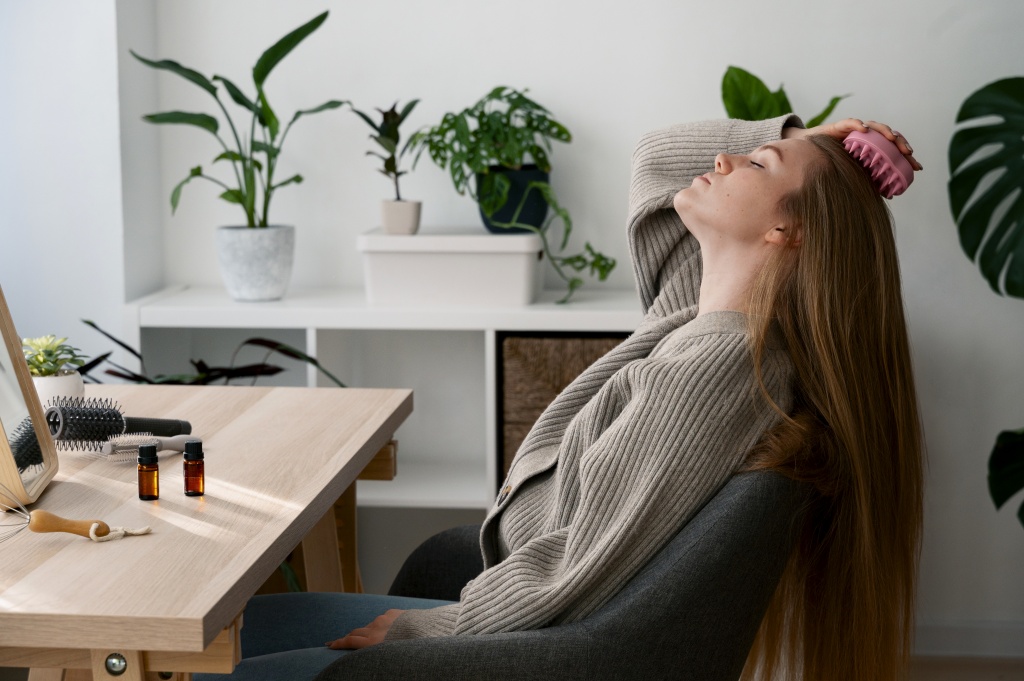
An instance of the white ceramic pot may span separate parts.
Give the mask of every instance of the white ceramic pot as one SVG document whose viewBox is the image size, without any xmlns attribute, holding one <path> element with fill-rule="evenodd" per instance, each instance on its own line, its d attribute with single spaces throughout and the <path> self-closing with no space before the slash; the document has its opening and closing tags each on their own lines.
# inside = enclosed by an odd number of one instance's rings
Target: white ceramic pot
<svg viewBox="0 0 1024 681">
<path fill-rule="evenodd" d="M 229 294 L 235 301 L 260 301 L 277 300 L 283 297 L 290 282 L 294 260 L 295 230 L 291 225 L 272 225 L 264 228 L 252 228 L 241 226 L 227 226 L 218 228 L 216 234 L 217 249 L 222 278 Z"/>
<path fill-rule="evenodd" d="M 52 376 L 33 376 L 33 382 L 41 404 L 45 408 L 53 400 L 58 397 L 73 397 L 84 398 L 85 392 L 83 377 L 78 371 Z"/>
<path fill-rule="evenodd" d="M 382 232 L 389 234 L 414 234 L 418 231 L 422 202 L 418 201 L 398 201 L 384 200 L 382 204 Z"/>
</svg>

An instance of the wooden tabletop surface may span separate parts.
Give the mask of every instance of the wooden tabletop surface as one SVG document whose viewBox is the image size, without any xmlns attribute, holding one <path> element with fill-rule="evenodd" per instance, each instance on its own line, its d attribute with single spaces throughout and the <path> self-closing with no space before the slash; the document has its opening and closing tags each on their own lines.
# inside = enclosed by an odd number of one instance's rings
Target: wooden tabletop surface
<svg viewBox="0 0 1024 681">
<path fill-rule="evenodd" d="M 201 651 L 240 613 L 246 601 L 317 522 L 412 411 L 412 391 L 364 389 L 159 386 L 89 386 L 87 396 L 114 398 L 125 416 L 173 418 L 190 421 L 193 433 L 205 442 L 206 496 L 184 496 L 181 453 L 160 453 L 160 500 L 138 500 L 136 464 L 112 462 L 90 453 L 60 451 L 60 471 L 31 509 L 41 509 L 74 519 L 101 519 L 113 527 L 152 527 L 152 534 L 100 543 L 65 533 L 41 534 L 25 529 L 0 546 L 0 646 L 123 647 L 130 650 Z"/>
</svg>

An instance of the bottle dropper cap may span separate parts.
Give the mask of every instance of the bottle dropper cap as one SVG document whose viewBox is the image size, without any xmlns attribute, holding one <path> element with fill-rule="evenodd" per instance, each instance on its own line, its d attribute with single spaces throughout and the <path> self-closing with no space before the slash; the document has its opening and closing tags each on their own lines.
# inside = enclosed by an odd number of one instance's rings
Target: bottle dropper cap
<svg viewBox="0 0 1024 681">
<path fill-rule="evenodd" d="M 138 463 L 142 465 L 154 464 L 158 463 L 157 450 L 157 446 L 154 444 L 143 444 L 139 446 Z"/>
<path fill-rule="evenodd" d="M 189 461 L 200 461 L 204 459 L 204 454 L 201 440 L 189 440 L 185 442 L 184 460 Z"/>
</svg>

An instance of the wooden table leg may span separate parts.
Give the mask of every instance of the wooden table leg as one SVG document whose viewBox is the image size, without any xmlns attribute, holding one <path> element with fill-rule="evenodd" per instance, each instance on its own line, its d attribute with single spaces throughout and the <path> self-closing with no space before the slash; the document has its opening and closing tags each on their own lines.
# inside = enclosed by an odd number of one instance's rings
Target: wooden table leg
<svg viewBox="0 0 1024 681">
<path fill-rule="evenodd" d="M 335 504 L 336 526 L 336 533 L 335 537 L 337 552 L 340 557 L 344 582 L 344 591 L 351 593 L 363 593 L 363 589 L 357 556 L 358 539 L 357 534 L 356 507 L 356 485 L 354 481 L 346 490 Z"/>
<path fill-rule="evenodd" d="M 306 580 L 306 591 L 311 592 L 339 592 L 344 590 L 342 562 L 339 555 L 336 533 L 335 509 L 332 505 L 301 542 Z"/>
</svg>

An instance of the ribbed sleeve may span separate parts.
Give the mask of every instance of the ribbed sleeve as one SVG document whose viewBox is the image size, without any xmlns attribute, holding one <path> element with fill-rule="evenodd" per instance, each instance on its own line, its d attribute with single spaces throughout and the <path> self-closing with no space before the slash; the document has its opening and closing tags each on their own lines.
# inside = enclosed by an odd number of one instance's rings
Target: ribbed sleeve
<svg viewBox="0 0 1024 681">
<path fill-rule="evenodd" d="M 648 133 L 638 143 L 633 155 L 627 233 L 638 291 L 644 311 L 662 316 L 697 303 L 700 279 L 699 247 L 672 208 L 673 197 L 681 189 L 689 185 L 696 176 L 714 170 L 714 158 L 719 153 L 746 154 L 761 145 L 780 138 L 783 126 L 802 126 L 799 117 L 789 115 L 763 121 L 720 120 L 678 125 Z"/>
<path fill-rule="evenodd" d="M 630 200 L 629 240 L 646 319 L 633 335 L 582 373 L 549 405 L 529 433 L 514 460 L 501 494 L 480 531 L 485 571 L 465 587 L 459 603 L 437 609 L 408 611 L 395 620 L 387 639 L 527 630 L 582 619 L 603 605 L 628 582 L 738 469 L 750 448 L 778 418 L 756 390 L 745 315 L 737 312 L 713 312 L 695 318 L 700 282 L 699 248 L 671 208 L 673 195 L 697 174 L 713 169 L 714 155 L 722 151 L 744 153 L 778 137 L 784 124 L 801 124 L 794 116 L 760 122 L 724 121 L 672 127 L 643 137 L 634 155 Z M 792 366 L 780 345 L 770 345 L 762 368 L 769 394 L 783 410 L 790 408 Z"/>
</svg>

